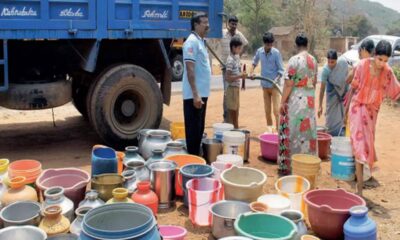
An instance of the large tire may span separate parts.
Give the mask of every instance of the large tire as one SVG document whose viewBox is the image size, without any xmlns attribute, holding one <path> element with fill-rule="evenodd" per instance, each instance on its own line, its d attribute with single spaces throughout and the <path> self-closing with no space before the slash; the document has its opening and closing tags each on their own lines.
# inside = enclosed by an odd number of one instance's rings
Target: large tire
<svg viewBox="0 0 400 240">
<path fill-rule="evenodd" d="M 182 81 L 183 76 L 184 68 L 183 58 L 181 54 L 178 54 L 174 56 L 175 57 L 171 60 L 172 74 L 172 81 Z"/>
<path fill-rule="evenodd" d="M 113 67 L 102 73 L 98 78 L 93 88 L 88 93 L 92 95 L 89 100 L 90 104 L 90 120 L 96 131 L 106 144 L 119 148 L 135 143 L 140 129 L 147 128 L 158 128 L 161 121 L 163 109 L 162 97 L 161 92 L 153 76 L 143 68 L 134 65 L 126 64 L 121 64 Z"/>
</svg>

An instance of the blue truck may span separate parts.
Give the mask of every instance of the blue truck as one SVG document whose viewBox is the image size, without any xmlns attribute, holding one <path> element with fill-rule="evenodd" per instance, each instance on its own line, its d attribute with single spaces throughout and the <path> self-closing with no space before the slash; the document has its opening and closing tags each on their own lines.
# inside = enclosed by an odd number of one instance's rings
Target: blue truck
<svg viewBox="0 0 400 240">
<path fill-rule="evenodd" d="M 4 0 L 0 0 L 0 106 L 11 109 L 25 110 L 44 109 L 60 106 L 72 101 L 77 110 L 88 120 L 102 140 L 109 145 L 121 147 L 135 142 L 139 130 L 145 128 L 157 128 L 162 120 L 163 103 L 169 104 L 171 93 L 171 66 L 168 55 L 172 40 L 187 37 L 190 33 L 190 19 L 197 11 L 209 14 L 210 26 L 209 38 L 221 38 L 223 22 L 223 0 Z"/>
</svg>

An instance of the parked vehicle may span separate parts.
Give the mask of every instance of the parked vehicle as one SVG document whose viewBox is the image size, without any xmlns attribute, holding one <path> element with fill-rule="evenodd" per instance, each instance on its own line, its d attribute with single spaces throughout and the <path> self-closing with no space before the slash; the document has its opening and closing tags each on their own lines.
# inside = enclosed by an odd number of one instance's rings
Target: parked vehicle
<svg viewBox="0 0 400 240">
<path fill-rule="evenodd" d="M 392 45 L 392 47 L 393 51 L 392 56 L 389 60 L 389 65 L 394 66 L 399 66 L 400 68 L 400 37 L 387 35 L 372 35 L 363 39 L 358 43 L 352 46 L 351 49 L 344 53 L 343 55 L 346 59 L 350 65 L 354 66 L 355 65 L 360 61 L 359 57 L 358 50 L 364 40 L 370 39 L 374 41 L 375 45 L 381 40 L 385 40 L 389 41 Z"/>
<path fill-rule="evenodd" d="M 161 121 L 164 103 L 169 105 L 171 92 L 171 68 L 165 40 L 185 38 L 190 34 L 190 19 L 195 12 L 208 12 L 211 29 L 208 37 L 222 37 L 223 0 L 147 1 L 133 0 L 126 1 L 114 0 L 101 1 L 91 0 L 26 0 L 22 1 L 8 0 L 0 0 L 0 106 L 11 109 L 26 110 L 51 108 L 63 105 L 72 100 L 77 109 L 91 124 L 102 140 L 107 144 L 113 146 L 120 146 L 133 144 L 140 129 L 147 128 L 157 128 Z"/>
</svg>

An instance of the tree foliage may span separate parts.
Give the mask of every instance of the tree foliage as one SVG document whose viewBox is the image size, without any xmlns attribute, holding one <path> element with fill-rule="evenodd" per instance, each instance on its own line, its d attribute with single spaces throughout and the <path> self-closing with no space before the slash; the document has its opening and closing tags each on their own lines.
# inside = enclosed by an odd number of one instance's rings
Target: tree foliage
<svg viewBox="0 0 400 240">
<path fill-rule="evenodd" d="M 254 51 L 256 49 L 262 45 L 262 37 L 263 33 L 269 30 L 275 23 L 274 17 L 278 12 L 271 0 L 245 0 L 247 1 L 239 0 L 225 0 L 225 12 L 229 15 L 236 15 L 239 19 L 241 25 L 245 28 L 246 36 L 249 40 L 250 49 Z"/>
<path fill-rule="evenodd" d="M 386 34 L 389 35 L 391 35 L 400 36 L 400 20 L 393 22 L 389 27 L 389 28 Z"/>
<path fill-rule="evenodd" d="M 357 16 L 353 16 L 348 19 L 346 27 L 345 32 L 347 35 L 356 36 L 360 37 L 361 39 L 369 35 L 373 34 L 377 34 L 379 31 L 371 23 L 368 19 L 368 18 L 363 15 L 355 15 Z"/>
</svg>

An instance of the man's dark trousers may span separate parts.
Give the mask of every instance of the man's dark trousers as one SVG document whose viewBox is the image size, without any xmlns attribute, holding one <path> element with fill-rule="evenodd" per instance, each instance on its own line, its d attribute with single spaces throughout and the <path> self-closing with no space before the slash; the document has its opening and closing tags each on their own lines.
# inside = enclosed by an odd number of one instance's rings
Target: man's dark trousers
<svg viewBox="0 0 400 240">
<path fill-rule="evenodd" d="M 186 99 L 183 104 L 185 128 L 186 142 L 187 149 L 188 153 L 199 156 L 200 154 L 200 146 L 204 131 L 207 102 L 208 98 L 202 98 L 203 103 L 204 102 L 203 106 L 199 109 L 195 108 L 193 104 L 193 99 Z"/>
</svg>

